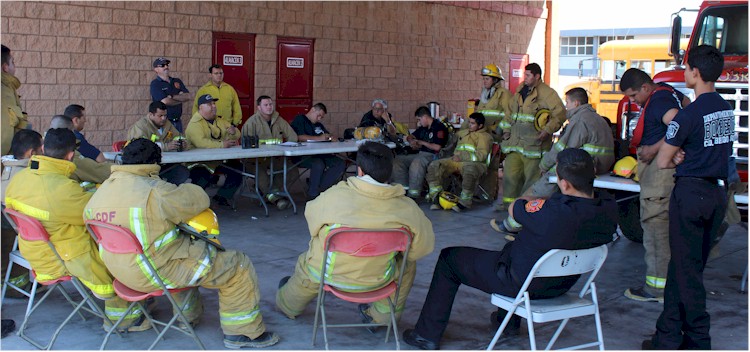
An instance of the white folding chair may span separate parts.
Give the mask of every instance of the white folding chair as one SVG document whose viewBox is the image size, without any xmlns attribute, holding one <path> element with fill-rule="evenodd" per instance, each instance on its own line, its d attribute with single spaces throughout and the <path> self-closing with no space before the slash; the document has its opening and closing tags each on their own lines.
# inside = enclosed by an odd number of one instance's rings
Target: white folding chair
<svg viewBox="0 0 750 352">
<path fill-rule="evenodd" d="M 604 346 L 597 295 L 594 280 L 609 253 L 605 244 L 595 248 L 580 250 L 568 250 L 554 249 L 549 251 L 536 262 L 515 298 L 492 293 L 491 303 L 496 306 L 508 311 L 487 349 L 492 350 L 513 314 L 527 320 L 531 350 L 536 350 L 536 344 L 533 324 L 562 320 L 560 325 L 547 345 L 546 350 L 550 350 L 570 318 L 593 315 L 595 320 L 597 336 L 597 341 L 566 348 L 564 349 L 579 349 L 598 346 L 600 350 L 604 350 Z M 545 277 L 557 277 L 583 274 L 591 272 L 589 276 L 578 295 L 567 293 L 559 297 L 547 299 L 530 299 L 528 287 L 534 278 Z"/>
</svg>

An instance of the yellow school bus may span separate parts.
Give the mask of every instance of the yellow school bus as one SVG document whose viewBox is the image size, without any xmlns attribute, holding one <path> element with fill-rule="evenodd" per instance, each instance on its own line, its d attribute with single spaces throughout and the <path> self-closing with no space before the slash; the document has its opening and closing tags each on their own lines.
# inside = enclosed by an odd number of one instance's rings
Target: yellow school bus
<svg viewBox="0 0 750 352">
<path fill-rule="evenodd" d="M 625 71 L 630 68 L 639 68 L 652 76 L 671 67 L 674 60 L 668 52 L 669 46 L 667 39 L 638 39 L 636 40 L 614 40 L 603 43 L 598 49 L 597 58 L 582 60 L 579 64 L 579 78 L 582 78 L 584 65 L 597 68 L 597 77 L 592 77 L 566 86 L 564 92 L 576 87 L 584 88 L 589 94 L 589 102 L 599 114 L 606 117 L 614 124 L 617 120 L 617 106 L 623 96 L 619 86 L 620 78 Z M 683 49 L 687 47 L 687 40 L 680 43 Z M 591 61 L 588 65 L 586 61 Z"/>
</svg>

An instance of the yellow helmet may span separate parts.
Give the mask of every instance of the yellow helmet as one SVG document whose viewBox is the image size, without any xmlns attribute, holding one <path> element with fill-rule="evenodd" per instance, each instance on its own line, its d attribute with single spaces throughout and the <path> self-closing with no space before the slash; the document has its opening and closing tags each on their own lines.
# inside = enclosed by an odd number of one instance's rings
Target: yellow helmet
<svg viewBox="0 0 750 352">
<path fill-rule="evenodd" d="M 549 119 L 550 110 L 548 109 L 539 109 L 535 115 L 534 122 L 534 126 L 537 131 L 541 131 L 546 125 L 548 123 Z"/>
<path fill-rule="evenodd" d="M 448 210 L 452 208 L 457 205 L 459 201 L 459 197 L 454 194 L 451 193 L 446 191 L 442 191 L 439 195 L 439 203 L 441 207 L 445 210 Z"/>
<path fill-rule="evenodd" d="M 376 139 L 381 137 L 382 132 L 380 128 L 373 126 L 368 127 L 359 127 L 355 129 L 354 134 L 354 138 L 358 140 L 367 139 Z"/>
<path fill-rule="evenodd" d="M 187 221 L 187 225 L 193 229 L 196 232 L 200 233 L 204 236 L 217 243 L 220 243 L 218 239 L 219 233 L 220 235 L 218 220 L 216 215 L 209 207 L 197 215 Z"/>
<path fill-rule="evenodd" d="M 487 76 L 499 78 L 499 79 L 504 80 L 504 77 L 502 76 L 502 72 L 498 66 L 494 64 L 490 64 L 486 66 L 481 70 L 481 75 L 483 76 Z"/>
<path fill-rule="evenodd" d="M 622 158 L 616 162 L 613 168 L 613 172 L 615 175 L 627 178 L 634 178 L 635 181 L 638 181 L 637 174 L 637 163 L 636 159 L 631 156 L 627 156 Z"/>
</svg>

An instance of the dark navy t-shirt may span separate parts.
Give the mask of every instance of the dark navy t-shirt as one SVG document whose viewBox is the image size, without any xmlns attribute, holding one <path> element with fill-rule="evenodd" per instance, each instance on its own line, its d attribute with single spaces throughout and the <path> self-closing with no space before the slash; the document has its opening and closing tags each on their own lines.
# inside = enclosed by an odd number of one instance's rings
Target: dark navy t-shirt
<svg viewBox="0 0 750 352">
<path fill-rule="evenodd" d="M 513 208 L 513 219 L 524 226 L 517 236 L 510 253 L 511 269 L 515 277 L 522 283 L 538 259 L 551 249 L 581 249 L 592 248 L 610 242 L 617 227 L 618 214 L 617 205 L 613 197 L 607 194 L 595 192 L 595 199 L 590 199 L 565 195 L 556 193 L 548 199 L 540 199 L 529 201 L 518 199 Z M 576 280 L 563 280 L 564 285 L 573 285 Z"/>
<path fill-rule="evenodd" d="M 728 175 L 728 161 L 732 151 L 732 143 L 736 140 L 735 127 L 735 116 L 730 104 L 723 99 L 717 92 L 702 94 L 692 103 L 679 112 L 669 125 L 665 138 L 665 143 L 682 148 L 686 152 L 684 161 L 676 167 L 675 177 L 687 176 L 726 179 Z"/>
<path fill-rule="evenodd" d="M 666 112 L 674 108 L 679 109 L 683 108 L 681 102 L 685 95 L 676 90 L 674 94 L 668 91 L 656 91 L 650 98 L 645 116 L 640 117 L 645 118 L 643 135 L 642 136 L 641 145 L 653 145 L 663 138 L 667 130 L 667 126 L 663 123 L 662 118 Z M 659 83 L 660 86 L 669 86 L 665 83 Z"/>
<path fill-rule="evenodd" d="M 180 79 L 171 77 L 169 82 L 163 80 L 158 76 L 150 83 L 150 92 L 153 102 L 160 101 L 168 96 L 172 96 L 176 95 L 180 92 L 188 93 L 188 90 Z M 171 121 L 176 121 L 182 116 L 182 103 L 171 106 L 167 106 L 167 118 Z"/>
<path fill-rule="evenodd" d="M 81 132 L 73 130 L 74 134 L 79 141 L 78 151 L 82 155 L 93 160 L 96 160 L 101 151 L 97 148 L 89 143 Z"/>
<path fill-rule="evenodd" d="M 421 126 L 414 131 L 413 136 L 419 140 L 431 143 L 441 145 L 439 146 L 444 147 L 447 141 L 448 136 L 448 132 L 446 127 L 440 121 L 434 120 L 433 121 L 429 128 Z M 420 151 L 432 153 L 438 153 L 424 146 L 420 147 Z"/>
<path fill-rule="evenodd" d="M 300 114 L 295 116 L 294 120 L 292 121 L 291 126 L 297 135 L 302 135 L 317 136 L 325 133 L 329 133 L 322 123 L 319 122 L 314 124 L 303 114 Z"/>
</svg>

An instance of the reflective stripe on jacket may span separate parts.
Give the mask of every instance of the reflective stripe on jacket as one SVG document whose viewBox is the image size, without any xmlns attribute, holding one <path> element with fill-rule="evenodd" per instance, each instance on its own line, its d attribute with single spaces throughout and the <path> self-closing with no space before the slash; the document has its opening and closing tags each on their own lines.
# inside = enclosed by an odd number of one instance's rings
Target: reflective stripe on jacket
<svg viewBox="0 0 750 352">
<path fill-rule="evenodd" d="M 535 86 L 530 87 L 525 101 L 520 93 L 525 86 L 519 86 L 518 90 L 509 103 L 509 109 L 512 115 L 508 122 L 511 124 L 510 131 L 510 138 L 502 143 L 502 153 L 518 152 L 528 158 L 541 158 L 543 153 L 551 148 L 552 144 L 551 138 L 543 142 L 537 140 L 539 132 L 534 126 L 535 114 L 542 109 L 548 109 L 550 112 L 548 121 L 543 130 L 552 135 L 560 129 L 565 119 L 565 109 L 561 100 L 555 91 L 540 80 Z"/>
<path fill-rule="evenodd" d="M 159 179 L 158 174 L 160 169 L 159 165 L 114 165 L 112 176 L 102 184 L 86 206 L 85 218 L 99 220 L 125 227 L 131 230 L 141 244 L 148 261 L 161 273 L 161 278 L 167 286 L 172 288 L 187 286 L 195 283 L 209 271 L 216 252 L 215 248 L 201 241 L 193 241 L 176 229 L 175 224 L 185 222 L 208 207 L 210 203 L 208 196 L 199 186 L 192 184 L 182 184 L 178 186 Z M 114 276 L 127 285 L 135 288 L 156 287 L 156 273 L 151 272 L 138 256 L 134 255 L 113 254 L 102 250 L 102 257 Z M 165 273 L 163 267 L 172 260 L 181 260 L 184 265 Z"/>
<path fill-rule="evenodd" d="M 407 260 L 414 261 L 432 252 L 434 248 L 434 234 L 432 225 L 421 210 L 407 197 L 401 185 L 377 185 L 356 177 L 350 177 L 345 181 L 337 184 L 312 201 L 308 202 L 305 212 L 311 238 L 306 256 L 308 269 L 313 277 L 319 281 L 323 259 L 328 261 L 327 277 L 339 288 L 355 291 L 382 287 L 394 273 L 394 262 L 392 254 L 375 257 L 357 258 L 343 254 L 329 254 L 324 252 L 325 241 L 330 230 L 338 226 L 360 228 L 395 228 L 408 227 L 413 235 L 412 245 Z"/>
</svg>

